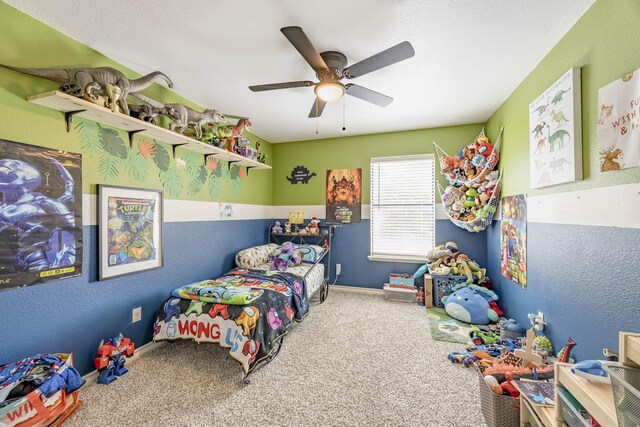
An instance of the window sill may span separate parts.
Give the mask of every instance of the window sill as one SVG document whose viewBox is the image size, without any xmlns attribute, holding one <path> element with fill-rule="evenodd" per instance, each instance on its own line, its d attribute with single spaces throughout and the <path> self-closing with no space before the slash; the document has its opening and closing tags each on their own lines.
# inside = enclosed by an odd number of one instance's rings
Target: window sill
<svg viewBox="0 0 640 427">
<path fill-rule="evenodd" d="M 369 261 L 380 262 L 408 263 L 415 264 L 423 264 L 427 261 L 425 258 L 421 258 L 405 256 L 379 255 L 369 255 L 368 258 Z"/>
</svg>

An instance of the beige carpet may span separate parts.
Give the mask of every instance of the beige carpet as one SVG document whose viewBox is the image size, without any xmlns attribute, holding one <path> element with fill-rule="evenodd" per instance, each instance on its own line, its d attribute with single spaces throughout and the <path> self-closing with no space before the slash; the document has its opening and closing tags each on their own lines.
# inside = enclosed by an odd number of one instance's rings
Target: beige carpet
<svg viewBox="0 0 640 427">
<path fill-rule="evenodd" d="M 334 290 L 323 305 L 312 304 L 310 316 L 290 330 L 279 355 L 272 363 L 252 373 L 250 386 L 241 382 L 240 366 L 218 345 L 181 342 L 166 345 L 128 364 L 130 371 L 111 385 L 87 384 L 80 392 L 85 404 L 67 421 L 69 426 L 392 426 L 426 426 L 461 427 L 484 426 L 479 404 L 477 380 L 474 372 L 448 362 L 445 357 L 450 351 L 461 350 L 463 345 L 432 341 L 425 310 L 415 304 L 386 302 L 381 296 Z"/>
</svg>

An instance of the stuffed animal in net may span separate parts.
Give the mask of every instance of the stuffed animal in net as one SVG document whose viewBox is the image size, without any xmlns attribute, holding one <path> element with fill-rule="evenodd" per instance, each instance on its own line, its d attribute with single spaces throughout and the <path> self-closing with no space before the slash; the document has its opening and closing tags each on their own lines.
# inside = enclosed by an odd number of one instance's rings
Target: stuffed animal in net
<svg viewBox="0 0 640 427">
<path fill-rule="evenodd" d="M 464 322 L 475 324 L 487 324 L 491 322 L 497 322 L 499 318 L 498 314 L 489 306 L 489 301 L 497 301 L 498 297 L 494 292 L 485 288 L 475 285 L 469 285 L 461 284 L 453 288 L 453 293 L 442 298 L 446 311 L 451 317 Z"/>
</svg>

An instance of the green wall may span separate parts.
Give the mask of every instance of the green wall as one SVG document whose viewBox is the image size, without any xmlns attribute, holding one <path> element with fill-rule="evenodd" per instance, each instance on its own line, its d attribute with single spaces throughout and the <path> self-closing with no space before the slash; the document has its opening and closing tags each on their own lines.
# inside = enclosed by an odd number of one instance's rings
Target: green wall
<svg viewBox="0 0 640 427">
<path fill-rule="evenodd" d="M 533 195 L 562 192 L 588 188 L 625 184 L 640 181 L 640 168 L 631 168 L 615 172 L 601 173 L 599 167 L 596 125 L 598 118 L 598 89 L 640 66 L 640 50 L 636 48 L 640 33 L 640 0 L 598 0 L 558 43 L 492 116 L 487 123 L 487 132 L 490 137 L 496 137 L 501 125 L 505 125 L 501 161 L 505 171 L 503 182 L 503 195 L 526 193 Z M 572 66 L 582 66 L 582 120 L 584 181 L 536 190 L 531 189 L 529 183 L 529 139 L 530 131 L 527 106 Z"/>
<path fill-rule="evenodd" d="M 62 113 L 29 103 L 24 100 L 31 95 L 57 89 L 56 83 L 0 69 L 0 138 L 14 141 L 83 153 L 83 193 L 95 193 L 97 184 L 104 183 L 145 188 L 165 189 L 165 197 L 194 200 L 216 200 L 230 202 L 270 205 L 272 201 L 272 171 L 251 171 L 247 178 L 243 168 L 232 167 L 229 172 L 226 162 L 211 163 L 209 168 L 203 168 L 203 157 L 182 149 L 177 149 L 177 157 L 186 161 L 181 169 L 172 158 L 170 146 L 145 138 L 136 137 L 133 148 L 129 148 L 127 133 L 98 128 L 96 123 L 74 119 L 74 128 L 70 133 L 66 133 Z M 17 66 L 39 68 L 65 68 L 109 66 L 119 69 L 132 78 L 139 75 L 90 48 L 70 38 L 0 1 L 0 38 L 2 45 L 0 52 L 0 63 Z M 197 109 L 201 108 L 167 89 L 156 84 L 143 92 L 163 102 L 180 102 Z M 268 156 L 268 164 L 272 159 L 271 145 L 262 139 L 262 149 Z M 150 148 L 154 154 L 140 152 L 140 140 L 143 147 Z M 175 89 L 179 90 L 182 82 L 174 81 Z M 256 135 L 247 135 L 255 145 Z"/>
<path fill-rule="evenodd" d="M 273 197 L 274 205 L 313 205 L 324 204 L 325 178 L 327 169 L 362 168 L 363 186 L 363 203 L 368 204 L 370 197 L 370 157 L 434 153 L 433 141 L 450 154 L 457 152 L 461 146 L 468 144 L 482 129 L 482 124 L 472 124 L 459 126 L 335 138 L 273 144 L 274 167 L 273 172 Z M 303 165 L 316 174 L 307 184 L 292 184 L 285 179 L 296 165 Z M 438 170 L 437 175 L 445 183 Z"/>
</svg>

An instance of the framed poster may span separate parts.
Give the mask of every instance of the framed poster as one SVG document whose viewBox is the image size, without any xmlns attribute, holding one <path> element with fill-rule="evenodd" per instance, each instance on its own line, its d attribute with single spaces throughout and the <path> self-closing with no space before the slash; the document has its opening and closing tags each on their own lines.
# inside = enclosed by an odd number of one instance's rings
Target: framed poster
<svg viewBox="0 0 640 427">
<path fill-rule="evenodd" d="M 582 179 L 581 90 L 580 77 L 580 67 L 574 67 L 569 70 L 529 105 L 530 141 L 530 188 L 541 188 L 571 182 Z"/>
<path fill-rule="evenodd" d="M 600 166 L 601 172 L 606 172 L 640 166 L 640 68 L 634 72 L 630 73 L 600 89 L 598 97 L 599 113 L 597 128 Z"/>
<path fill-rule="evenodd" d="M 0 290 L 74 276 L 79 276 L 82 272 L 82 159 L 80 154 L 29 145 L 0 139 Z"/>
<path fill-rule="evenodd" d="M 361 219 L 362 170 L 359 168 L 352 169 L 327 170 L 326 179 L 326 224 L 337 224 L 360 223 Z"/>
<path fill-rule="evenodd" d="M 99 236 L 100 270 L 99 275 L 101 280 L 162 267 L 163 263 L 162 229 L 163 221 L 163 193 L 159 191 L 99 185 Z"/>
<path fill-rule="evenodd" d="M 518 284 L 524 288 L 527 288 L 527 264 L 526 257 L 527 239 L 526 220 L 527 202 L 526 195 L 517 195 L 502 198 L 501 239 L 501 267 L 502 275 Z"/>
</svg>

